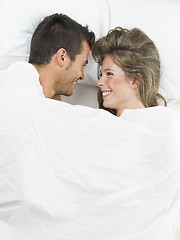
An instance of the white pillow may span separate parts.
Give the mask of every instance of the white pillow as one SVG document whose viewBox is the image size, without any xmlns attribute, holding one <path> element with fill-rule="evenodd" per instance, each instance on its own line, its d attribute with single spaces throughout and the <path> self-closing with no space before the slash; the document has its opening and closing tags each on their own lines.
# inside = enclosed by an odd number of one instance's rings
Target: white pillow
<svg viewBox="0 0 180 240">
<path fill-rule="evenodd" d="M 58 0 L 14 0 L 16 1 L 8 0 L 1 0 L 0 13 L 0 64 L 0 70 L 5 69 L 13 63 L 17 61 L 28 61 L 30 46 L 30 41 L 33 33 L 39 22 L 43 20 L 44 17 L 55 13 L 64 13 L 83 25 L 88 25 L 90 30 L 94 31 L 97 39 L 105 35 L 109 29 L 109 17 L 107 4 L 103 0 L 95 1 L 97 0 L 92 0 L 88 3 L 82 0 L 68 0 L 64 1 Z M 85 79 L 78 84 L 74 93 L 70 98 L 62 97 L 64 101 L 75 104 L 87 105 L 93 107 L 97 107 L 97 89 L 96 85 L 97 77 L 97 65 L 90 54 L 89 63 L 85 69 Z"/>
<path fill-rule="evenodd" d="M 64 1 L 58 0 L 14 0 L 16 1 L 8 0 L 1 0 L 0 15 L 0 47 L 0 69 L 4 69 L 16 61 L 28 60 L 30 45 L 30 41 L 33 33 L 36 27 L 43 18 L 48 15 L 55 13 L 62 13 L 66 14 L 83 25 L 88 25 L 90 29 L 95 32 L 97 38 L 101 37 L 107 33 L 109 25 L 109 21 L 107 4 L 104 4 L 103 0 L 98 1 L 92 0 L 87 4 L 82 0 L 75 0 L 77 1 L 69 0 Z M 85 82 L 92 85 L 96 85 L 97 74 L 96 65 L 91 56 L 89 62 L 91 63 L 87 66 Z"/>
<path fill-rule="evenodd" d="M 178 99 L 168 99 L 167 101 L 167 105 L 170 109 L 171 108 L 175 109 L 180 112 L 180 98 Z"/>
<path fill-rule="evenodd" d="M 125 0 L 127 1 L 119 0 L 108 0 L 109 5 L 110 21 L 110 28 L 115 28 L 113 27 L 119 26 L 131 29 L 135 27 L 139 28 L 145 32 L 154 42 L 158 48 L 161 60 L 162 68 L 162 78 L 161 82 L 160 91 L 166 98 L 180 98 L 180 74 L 179 67 L 180 45 L 180 30 L 179 26 L 180 20 L 180 0 L 133 0 Z"/>
<path fill-rule="evenodd" d="M 39 22 L 46 16 L 55 13 L 65 13 L 83 25 L 88 24 L 90 29 L 94 31 L 97 39 L 107 34 L 107 31 L 117 26 L 121 26 L 127 28 L 132 28 L 137 27 L 143 30 L 155 43 L 158 48 L 160 54 L 162 66 L 162 78 L 160 91 L 166 99 L 175 99 L 179 98 L 180 92 L 180 75 L 179 70 L 180 42 L 180 31 L 179 27 L 180 17 L 180 2 L 177 0 L 125 0 L 98 0 L 100 1 L 92 0 L 89 2 L 81 0 L 68 0 L 64 1 L 58 0 L 17 0 L 13 1 L 9 0 L 1 0 L 0 17 L 0 69 L 4 69 L 16 61 L 28 60 L 31 36 Z M 89 63 L 85 69 L 85 80 L 80 83 L 76 88 L 75 93 L 68 99 L 64 97 L 65 101 L 75 104 L 89 105 L 96 108 L 97 103 L 95 103 L 97 88 L 96 89 L 97 75 L 97 65 L 90 55 Z M 84 86 L 80 88 L 87 94 L 81 93 L 84 97 L 79 98 L 80 85 Z M 91 84 L 94 88 L 88 88 Z M 92 102 L 88 101 L 92 96 Z"/>
</svg>

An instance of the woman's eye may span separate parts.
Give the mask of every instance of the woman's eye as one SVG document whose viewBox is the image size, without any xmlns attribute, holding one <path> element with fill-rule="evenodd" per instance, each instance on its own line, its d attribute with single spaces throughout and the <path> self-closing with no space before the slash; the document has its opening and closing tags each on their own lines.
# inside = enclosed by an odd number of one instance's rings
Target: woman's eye
<svg viewBox="0 0 180 240">
<path fill-rule="evenodd" d="M 114 74 L 111 72 L 107 72 L 107 76 L 112 76 Z"/>
</svg>

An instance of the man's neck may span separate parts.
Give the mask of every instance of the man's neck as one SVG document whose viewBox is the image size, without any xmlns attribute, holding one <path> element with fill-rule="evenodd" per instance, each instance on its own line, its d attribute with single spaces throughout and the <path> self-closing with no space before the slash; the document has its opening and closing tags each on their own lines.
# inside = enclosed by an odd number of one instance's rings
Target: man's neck
<svg viewBox="0 0 180 240">
<path fill-rule="evenodd" d="M 39 75 L 39 80 L 41 85 L 43 89 L 43 92 L 45 97 L 60 101 L 61 101 L 61 96 L 56 94 L 54 96 L 54 93 L 49 91 L 49 86 L 47 86 L 48 81 L 47 83 L 47 81 L 43 81 L 44 78 L 45 80 L 45 75 L 46 77 L 48 76 L 48 72 L 45 68 L 44 66 L 43 68 L 43 72 L 40 67 L 34 64 L 32 64 L 35 68 L 37 71 Z M 43 74 L 43 77 L 42 76 Z"/>
</svg>

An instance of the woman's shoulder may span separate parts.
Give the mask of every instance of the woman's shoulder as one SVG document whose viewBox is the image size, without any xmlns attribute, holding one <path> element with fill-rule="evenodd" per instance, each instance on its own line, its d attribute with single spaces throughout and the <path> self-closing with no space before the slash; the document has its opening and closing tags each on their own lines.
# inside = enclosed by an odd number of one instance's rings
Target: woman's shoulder
<svg viewBox="0 0 180 240">
<path fill-rule="evenodd" d="M 136 123 L 136 124 L 160 133 L 167 133 L 178 126 L 180 121 L 180 116 L 179 112 L 167 107 L 159 106 L 155 107 L 154 107 L 139 109 L 132 109 L 134 110 L 128 109 L 124 110 L 121 116 L 122 119 Z"/>
<path fill-rule="evenodd" d="M 158 120 L 161 121 L 170 122 L 180 118 L 180 112 L 175 109 L 173 109 L 169 107 L 159 106 L 154 107 L 146 108 L 146 112 L 148 113 L 146 113 L 150 118 L 150 116 L 154 117 L 158 122 Z"/>
<path fill-rule="evenodd" d="M 135 109 L 125 109 L 122 114 L 123 119 L 126 116 L 135 115 L 143 117 L 151 117 L 155 118 L 162 117 L 170 117 L 174 115 L 180 115 L 178 111 L 175 109 L 170 108 L 168 107 L 160 106 L 156 106 L 154 107 L 145 108 Z"/>
</svg>

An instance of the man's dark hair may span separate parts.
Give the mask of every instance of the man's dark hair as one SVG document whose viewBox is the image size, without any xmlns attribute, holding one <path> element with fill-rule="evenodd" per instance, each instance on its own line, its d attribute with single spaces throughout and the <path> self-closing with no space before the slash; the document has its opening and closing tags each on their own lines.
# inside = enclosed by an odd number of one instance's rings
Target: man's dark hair
<svg viewBox="0 0 180 240">
<path fill-rule="evenodd" d="M 93 32 L 88 30 L 88 26 L 83 26 L 64 14 L 56 14 L 58 13 L 45 17 L 43 21 L 38 25 L 32 37 L 31 42 L 29 62 L 38 66 L 50 63 L 52 57 L 60 48 L 64 48 L 67 52 L 72 62 L 75 60 L 76 55 L 80 54 L 82 50 L 82 41 L 86 40 L 91 48 L 95 40 L 95 36 Z"/>
</svg>

